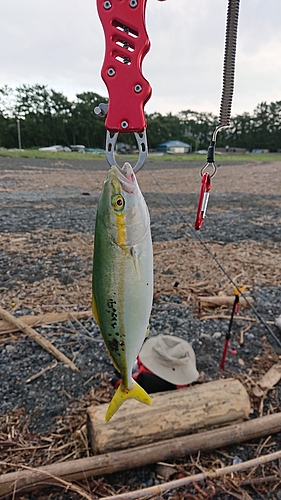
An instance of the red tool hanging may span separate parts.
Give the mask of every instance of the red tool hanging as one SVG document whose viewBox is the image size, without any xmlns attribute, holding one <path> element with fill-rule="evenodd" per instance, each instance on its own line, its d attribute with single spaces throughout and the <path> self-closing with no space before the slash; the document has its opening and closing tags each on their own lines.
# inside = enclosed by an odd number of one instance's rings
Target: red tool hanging
<svg viewBox="0 0 281 500">
<path fill-rule="evenodd" d="M 119 133 L 134 133 L 138 147 L 139 155 L 134 169 L 135 173 L 144 165 L 148 152 L 146 132 L 146 122 L 144 112 L 144 106 L 151 95 L 151 88 L 149 83 L 142 74 L 142 62 L 150 47 L 150 43 L 145 26 L 145 10 L 147 0 L 97 0 L 97 10 L 104 29 L 105 41 L 105 55 L 101 73 L 103 79 L 107 87 L 109 95 L 109 105 L 102 103 L 95 108 L 95 113 L 106 117 L 105 125 L 107 130 L 106 141 L 106 157 L 110 167 L 114 164 L 118 166 L 115 156 L 115 150 L 117 139 Z"/>
<path fill-rule="evenodd" d="M 126 1 L 114 0 L 97 0 L 97 9 L 104 29 L 105 39 L 105 55 L 101 73 L 103 79 L 107 87 L 109 95 L 109 103 L 105 126 L 111 132 L 141 132 L 147 127 L 144 115 L 144 105 L 151 96 L 151 87 L 142 74 L 142 62 L 144 57 L 149 50 L 150 44 L 145 26 L 145 14 L 146 0 L 130 0 Z"/>
<path fill-rule="evenodd" d="M 202 226 L 203 222 L 204 217 L 205 218 L 207 206 L 209 198 L 211 183 L 211 179 L 210 174 L 207 172 L 202 175 L 201 188 L 199 196 L 198 206 L 196 218 L 194 226 L 196 230 L 200 230 Z"/>
</svg>

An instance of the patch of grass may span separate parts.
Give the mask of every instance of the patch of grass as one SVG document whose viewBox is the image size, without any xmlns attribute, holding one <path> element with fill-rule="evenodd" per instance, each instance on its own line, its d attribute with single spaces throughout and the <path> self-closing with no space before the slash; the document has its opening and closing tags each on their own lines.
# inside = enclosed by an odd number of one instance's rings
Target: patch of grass
<svg viewBox="0 0 281 500">
<path fill-rule="evenodd" d="M 59 160 L 105 160 L 105 154 L 103 153 L 94 154 L 90 153 L 66 152 L 62 151 L 54 152 L 48 152 L 40 151 L 36 149 L 16 150 L 10 150 L 0 149 L 0 156 L 15 158 L 41 158 Z"/>
<path fill-rule="evenodd" d="M 256 154 L 250 153 L 242 154 L 236 153 L 238 154 L 234 154 L 218 155 L 216 157 L 216 161 L 218 164 L 221 160 L 222 163 L 224 160 L 236 162 L 267 162 L 265 163 L 272 162 L 280 162 L 281 160 L 281 154 L 279 153 L 268 153 Z"/>
<path fill-rule="evenodd" d="M 248 153 L 243 154 L 225 154 L 215 155 L 215 160 L 217 164 L 228 162 L 238 163 L 239 162 L 247 163 L 250 162 L 277 162 L 281 161 L 281 153 L 256 154 Z M 149 156 L 149 160 L 168 161 L 176 162 L 201 161 L 203 165 L 206 162 L 207 154 L 199 154 L 194 153 L 190 154 L 165 154 L 162 156 Z"/>
<path fill-rule="evenodd" d="M 89 152 L 84 153 L 72 152 L 44 152 L 36 149 L 16 150 L 12 150 L 0 149 L 0 156 L 16 158 L 41 158 L 59 160 L 101 160 L 105 161 L 105 154 L 103 153 L 94 154 Z M 242 154 L 234 154 L 216 155 L 216 163 L 234 162 L 266 162 L 264 163 L 281 161 L 281 153 L 255 154 L 250 153 Z M 206 154 L 196 154 L 179 154 L 149 155 L 149 161 L 180 162 L 199 161 L 206 162 Z M 134 162 L 137 156 L 135 153 L 130 155 L 117 155 L 118 158 Z"/>
</svg>

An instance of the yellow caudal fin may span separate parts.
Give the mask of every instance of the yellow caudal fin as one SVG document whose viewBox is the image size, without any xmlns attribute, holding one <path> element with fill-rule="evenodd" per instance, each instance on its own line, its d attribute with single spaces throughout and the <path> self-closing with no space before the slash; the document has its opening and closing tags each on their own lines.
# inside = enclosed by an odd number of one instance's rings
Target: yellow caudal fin
<svg viewBox="0 0 281 500">
<path fill-rule="evenodd" d="M 112 399 L 106 412 L 105 421 L 108 422 L 124 402 L 125 401 L 130 398 L 133 398 L 145 404 L 150 405 L 152 404 L 151 398 L 141 386 L 134 381 L 133 388 L 130 390 L 125 388 L 122 383 L 119 386 Z"/>
</svg>

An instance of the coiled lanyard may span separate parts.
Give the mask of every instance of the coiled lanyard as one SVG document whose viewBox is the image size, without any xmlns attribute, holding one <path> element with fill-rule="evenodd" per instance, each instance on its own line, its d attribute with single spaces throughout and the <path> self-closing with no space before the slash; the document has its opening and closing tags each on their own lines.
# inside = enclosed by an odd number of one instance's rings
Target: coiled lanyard
<svg viewBox="0 0 281 500">
<path fill-rule="evenodd" d="M 194 226 L 195 230 L 201 229 L 206 212 L 210 192 L 211 182 L 211 178 L 216 174 L 217 168 L 215 161 L 215 150 L 217 135 L 220 130 L 229 127 L 230 123 L 231 112 L 234 89 L 236 50 L 240 0 L 228 0 L 228 4 L 226 24 L 225 47 L 224 56 L 222 92 L 220 108 L 219 124 L 214 131 L 208 150 L 207 156 L 207 160 L 200 172 L 201 178 L 201 187 L 199 196 L 198 207 Z M 206 172 L 210 167 L 211 173 Z"/>
</svg>

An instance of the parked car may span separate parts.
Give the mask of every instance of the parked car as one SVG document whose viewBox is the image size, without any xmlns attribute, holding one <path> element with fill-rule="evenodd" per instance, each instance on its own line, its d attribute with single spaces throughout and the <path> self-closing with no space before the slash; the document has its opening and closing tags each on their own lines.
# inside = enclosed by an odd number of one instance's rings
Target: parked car
<svg viewBox="0 0 281 500">
<path fill-rule="evenodd" d="M 52 152 L 64 151 L 65 152 L 71 152 L 71 149 L 69 147 L 65 146 L 66 147 L 59 145 L 55 145 L 47 147 L 39 148 L 39 151 Z"/>
</svg>

